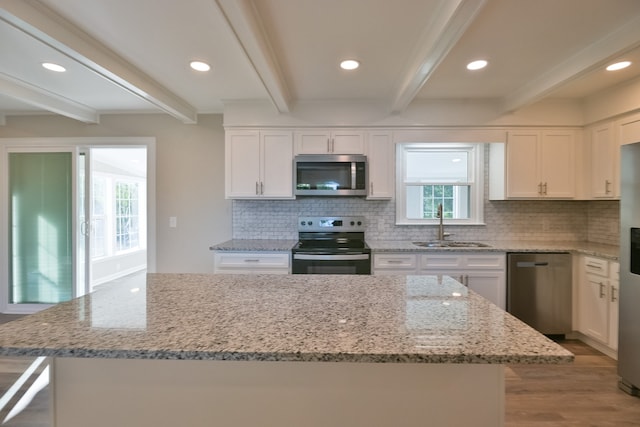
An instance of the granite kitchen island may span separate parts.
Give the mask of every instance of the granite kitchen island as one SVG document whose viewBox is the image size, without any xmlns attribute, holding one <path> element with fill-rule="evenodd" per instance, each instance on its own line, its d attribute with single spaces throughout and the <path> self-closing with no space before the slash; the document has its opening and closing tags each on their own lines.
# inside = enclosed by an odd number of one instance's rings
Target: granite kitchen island
<svg viewBox="0 0 640 427">
<path fill-rule="evenodd" d="M 502 426 L 504 415 L 504 365 L 515 363 L 569 363 L 574 355 L 448 277 L 430 276 L 216 275 L 176 274 L 150 274 L 140 286 L 115 285 L 0 327 L 0 355 L 51 356 L 54 426 L 82 426 L 145 425 L 164 426 L 394 426 L 455 425 Z"/>
</svg>

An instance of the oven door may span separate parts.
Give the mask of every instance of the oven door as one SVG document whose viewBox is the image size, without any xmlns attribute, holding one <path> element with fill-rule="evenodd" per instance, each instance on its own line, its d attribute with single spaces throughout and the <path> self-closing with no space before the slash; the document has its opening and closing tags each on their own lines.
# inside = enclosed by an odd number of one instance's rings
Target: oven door
<svg viewBox="0 0 640 427">
<path fill-rule="evenodd" d="M 371 262 L 369 253 L 350 254 L 326 254 L 304 253 L 294 253 L 292 263 L 292 274 L 349 274 L 366 275 L 371 274 Z"/>
</svg>

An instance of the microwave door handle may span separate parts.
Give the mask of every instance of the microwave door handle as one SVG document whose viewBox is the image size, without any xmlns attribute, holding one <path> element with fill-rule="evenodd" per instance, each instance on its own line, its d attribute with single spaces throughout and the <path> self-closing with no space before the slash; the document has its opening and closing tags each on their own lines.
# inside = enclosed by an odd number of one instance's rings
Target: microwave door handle
<svg viewBox="0 0 640 427">
<path fill-rule="evenodd" d="M 356 162 L 351 162 L 351 189 L 355 190 L 356 188 Z"/>
</svg>

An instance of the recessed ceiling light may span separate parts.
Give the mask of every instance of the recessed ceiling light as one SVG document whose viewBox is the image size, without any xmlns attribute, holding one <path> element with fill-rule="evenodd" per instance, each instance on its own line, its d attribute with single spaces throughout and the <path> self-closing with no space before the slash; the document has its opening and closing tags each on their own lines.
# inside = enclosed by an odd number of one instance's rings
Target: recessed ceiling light
<svg viewBox="0 0 640 427">
<path fill-rule="evenodd" d="M 488 62 L 485 60 L 477 60 L 469 63 L 466 67 L 469 70 L 478 70 L 483 68 L 487 66 Z"/>
<path fill-rule="evenodd" d="M 66 70 L 63 66 L 53 63 L 45 62 L 41 64 L 45 69 L 56 72 L 65 72 Z"/>
<path fill-rule="evenodd" d="M 606 70 L 611 71 L 613 71 L 623 69 L 631 65 L 631 62 L 629 61 L 623 61 L 621 62 L 615 63 L 610 65 L 606 67 Z"/>
<path fill-rule="evenodd" d="M 210 70 L 210 65 L 204 62 L 200 61 L 194 61 L 190 62 L 190 67 L 195 70 L 198 71 L 205 72 Z"/>
<path fill-rule="evenodd" d="M 358 68 L 360 64 L 357 60 L 343 60 L 340 64 L 340 68 L 347 70 L 353 70 Z"/>
</svg>

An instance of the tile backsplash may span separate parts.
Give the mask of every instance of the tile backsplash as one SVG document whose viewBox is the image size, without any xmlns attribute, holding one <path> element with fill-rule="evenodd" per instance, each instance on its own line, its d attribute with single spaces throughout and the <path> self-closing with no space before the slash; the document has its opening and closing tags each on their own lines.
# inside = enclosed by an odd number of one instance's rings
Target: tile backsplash
<svg viewBox="0 0 640 427">
<path fill-rule="evenodd" d="M 489 201 L 484 202 L 485 212 L 485 226 L 447 226 L 445 220 L 445 231 L 450 232 L 454 240 L 531 240 L 586 241 L 609 244 L 619 244 L 619 201 Z M 385 201 L 368 201 L 361 198 L 302 198 L 294 200 L 270 201 L 262 200 L 233 200 L 233 239 L 297 239 L 297 221 L 299 216 L 363 216 L 367 219 L 366 240 L 433 240 L 437 234 L 437 226 L 417 226 L 395 225 L 395 200 Z"/>
</svg>

